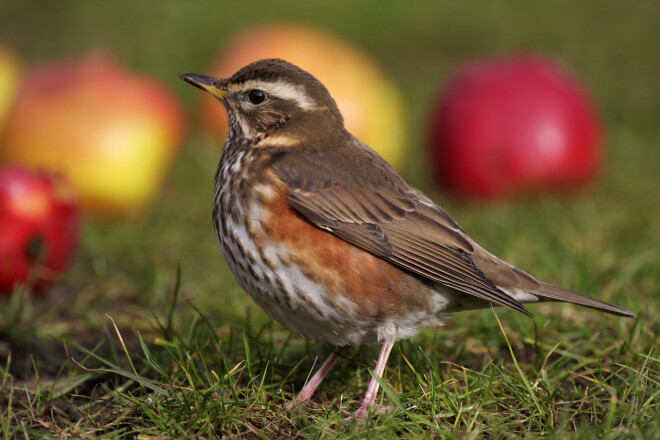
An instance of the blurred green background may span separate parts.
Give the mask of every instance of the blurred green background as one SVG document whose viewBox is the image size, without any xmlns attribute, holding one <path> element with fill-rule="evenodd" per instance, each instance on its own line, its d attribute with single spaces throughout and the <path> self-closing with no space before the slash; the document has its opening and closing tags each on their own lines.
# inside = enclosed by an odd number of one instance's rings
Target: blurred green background
<svg viewBox="0 0 660 440">
<path fill-rule="evenodd" d="M 0 326 L 10 346 L 0 344 L 0 354 L 13 353 L 12 371 L 19 387 L 35 373 L 29 354 L 41 354 L 40 377 L 52 376 L 64 361 L 60 337 L 69 337 L 91 348 L 101 339 L 110 314 L 121 329 L 138 329 L 153 341 L 154 319 L 167 316 L 178 265 L 182 273 L 181 296 L 202 310 L 224 336 L 230 327 L 247 328 L 251 318 L 258 328 L 268 319 L 239 289 L 218 253 L 210 220 L 213 177 L 221 148 L 198 134 L 196 113 L 200 92 L 176 78 L 183 72 L 207 73 L 214 58 L 236 33 L 259 24 L 286 21 L 317 26 L 346 40 L 372 56 L 404 94 L 409 132 L 403 176 L 449 211 L 482 246 L 536 276 L 641 313 L 637 344 L 624 362 L 632 364 L 657 345 L 659 314 L 660 240 L 660 2 L 654 1 L 423 1 L 318 1 L 125 1 L 0 1 L 0 41 L 14 50 L 27 67 L 45 61 L 76 57 L 98 49 L 112 54 L 133 71 L 159 79 L 178 95 L 189 117 L 190 132 L 159 195 L 140 217 L 123 221 L 86 217 L 79 251 L 71 270 L 46 298 L 36 298 L 19 307 L 10 302 L 0 316 Z M 475 58 L 531 52 L 550 57 L 574 74 L 592 97 L 604 126 L 605 165 L 596 183 L 575 193 L 486 204 L 454 200 L 432 185 L 425 144 L 430 104 L 458 64 Z M 459 315 L 443 329 L 416 337 L 422 346 L 438 348 L 437 364 L 446 359 L 477 368 L 501 341 L 490 310 Z M 567 306 L 543 305 L 531 308 L 548 341 L 584 341 L 601 328 L 600 344 L 616 346 L 633 323 Z M 497 311 L 521 338 L 511 342 L 521 350 L 523 337 L 536 334 L 532 322 L 510 311 Z M 175 326 L 185 333 L 198 313 L 186 305 L 174 313 Z M 289 334 L 274 326 L 280 342 Z M 291 369 L 303 356 L 292 354 Z"/>
<path fill-rule="evenodd" d="M 92 327 L 107 310 L 106 303 L 121 304 L 119 298 L 148 305 L 165 300 L 177 264 L 182 265 L 184 293 L 204 305 L 239 315 L 252 304 L 237 288 L 217 251 L 209 219 L 213 172 L 221 151 L 197 134 L 196 116 L 199 93 L 176 78 L 180 72 L 207 72 L 213 59 L 236 32 L 264 23 L 287 21 L 318 26 L 350 42 L 374 57 L 400 88 L 406 100 L 409 130 L 404 176 L 450 211 L 483 246 L 543 278 L 594 294 L 595 279 L 621 270 L 622 261 L 641 259 L 643 268 L 658 272 L 656 249 L 660 233 L 660 166 L 658 117 L 660 113 L 660 29 L 660 3 L 651 1 L 528 2 L 524 1 L 429 2 L 425 1 L 250 2 L 208 1 L 66 1 L 54 2 L 10 1 L 0 4 L 0 41 L 14 50 L 27 66 L 44 61 L 75 57 L 96 50 L 109 52 L 134 71 L 155 77 L 170 87 L 186 106 L 191 130 L 160 195 L 142 217 L 126 222 L 86 219 L 81 249 L 64 288 L 76 315 L 92 315 L 88 322 Z M 454 201 L 431 186 L 425 146 L 428 111 L 432 100 L 459 63 L 473 58 L 530 52 L 548 56 L 572 71 L 594 99 L 605 129 L 606 164 L 597 183 L 575 194 L 484 205 Z M 575 279 L 574 266 L 584 267 L 586 280 Z M 640 289 L 647 294 L 657 290 L 655 285 Z"/>
</svg>

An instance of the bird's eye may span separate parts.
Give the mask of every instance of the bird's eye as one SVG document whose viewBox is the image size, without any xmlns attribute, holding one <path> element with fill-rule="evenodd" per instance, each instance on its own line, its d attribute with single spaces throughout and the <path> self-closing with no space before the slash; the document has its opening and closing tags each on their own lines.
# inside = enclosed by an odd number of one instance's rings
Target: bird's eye
<svg viewBox="0 0 660 440">
<path fill-rule="evenodd" d="M 263 90 L 257 89 L 253 89 L 255 90 L 251 90 L 248 94 L 248 98 L 252 104 L 259 104 L 263 102 L 266 98 L 266 94 Z"/>
</svg>

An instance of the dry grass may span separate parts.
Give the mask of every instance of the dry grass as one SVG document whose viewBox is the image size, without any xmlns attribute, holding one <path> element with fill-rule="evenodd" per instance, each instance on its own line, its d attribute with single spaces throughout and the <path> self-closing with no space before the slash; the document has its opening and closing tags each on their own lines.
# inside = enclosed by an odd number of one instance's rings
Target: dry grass
<svg viewBox="0 0 660 440">
<path fill-rule="evenodd" d="M 368 8 L 340 2 L 320 12 L 305 1 L 286 8 L 268 3 L 219 7 L 211 2 L 108 3 L 63 1 L 51 6 L 7 1 L 0 6 L 0 39 L 12 44 L 30 60 L 59 56 L 103 44 L 129 64 L 165 79 L 190 103 L 197 96 L 174 76 L 183 71 L 201 71 L 218 45 L 234 30 L 267 17 L 306 20 L 336 31 L 372 52 L 399 83 L 408 100 L 411 133 L 406 178 L 432 194 L 484 246 L 537 276 L 640 312 L 638 320 L 625 320 L 572 306 L 532 305 L 535 321 L 502 309 L 467 312 L 394 347 L 386 373 L 381 403 L 398 407 L 394 413 L 370 417 L 361 425 L 345 421 L 340 410 L 355 408 L 366 387 L 378 348 L 362 347 L 348 351 L 319 390 L 316 404 L 287 414 L 281 404 L 305 383 L 317 360 L 327 355 L 331 347 L 303 341 L 269 320 L 239 289 L 218 254 L 209 220 L 212 175 L 220 152 L 192 133 L 163 191 L 148 213 L 127 223 L 87 219 L 77 260 L 65 279 L 44 296 L 33 297 L 20 290 L 0 302 L 0 431 L 4 438 L 152 438 L 215 437 L 278 438 L 483 438 L 544 437 L 568 439 L 615 438 L 652 438 L 660 429 L 659 287 L 660 197 L 657 116 L 660 112 L 660 59 L 651 43 L 660 8 L 653 2 L 555 4 L 506 2 L 446 3 L 436 6 L 412 2 Z M 422 150 L 426 114 L 433 90 L 456 63 L 473 56 L 522 50 L 530 47 L 553 55 L 573 68 L 594 93 L 607 132 L 608 164 L 599 182 L 577 194 L 483 205 L 459 203 L 431 189 Z"/>
</svg>

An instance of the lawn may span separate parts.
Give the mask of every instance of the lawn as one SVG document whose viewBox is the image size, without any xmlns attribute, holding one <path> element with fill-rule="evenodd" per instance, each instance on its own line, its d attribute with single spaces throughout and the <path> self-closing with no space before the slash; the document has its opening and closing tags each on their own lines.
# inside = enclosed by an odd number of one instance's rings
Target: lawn
<svg viewBox="0 0 660 440">
<path fill-rule="evenodd" d="M 19 289 L 11 298 L 0 298 L 0 431 L 4 438 L 217 438 L 239 436 L 250 438 L 511 438 L 515 437 L 584 438 L 656 438 L 660 429 L 660 152 L 660 55 L 659 2 L 448 2 L 335 2 L 322 6 L 308 2 L 276 2 L 66 1 L 47 3 L 32 1 L 0 3 L 0 41 L 12 47 L 28 64 L 79 54 L 98 47 L 112 53 L 132 68 L 161 79 L 184 101 L 191 123 L 188 138 L 158 198 L 143 215 L 127 222 L 86 217 L 78 254 L 70 272 L 44 296 L 34 297 Z M 399 86 L 406 99 L 409 131 L 405 177 L 446 208 L 481 245 L 537 277 L 636 311 L 638 319 L 624 319 L 569 305 L 546 304 L 529 307 L 535 319 L 502 309 L 465 312 L 394 347 L 378 399 L 398 410 L 357 423 L 343 420 L 342 409 L 354 410 L 361 400 L 379 349 L 370 345 L 348 350 L 316 394 L 315 405 L 287 412 L 282 407 L 333 348 L 297 337 L 270 320 L 238 287 L 217 250 L 210 218 L 212 181 L 221 148 L 199 134 L 195 122 L 197 91 L 175 78 L 182 72 L 204 72 L 214 55 L 235 31 L 272 20 L 297 21 L 324 27 L 370 53 Z M 459 63 L 477 57 L 532 51 L 550 56 L 574 72 L 593 97 L 605 130 L 606 163 L 595 184 L 574 193 L 486 204 L 455 200 L 432 185 L 425 143 L 430 101 Z"/>
</svg>

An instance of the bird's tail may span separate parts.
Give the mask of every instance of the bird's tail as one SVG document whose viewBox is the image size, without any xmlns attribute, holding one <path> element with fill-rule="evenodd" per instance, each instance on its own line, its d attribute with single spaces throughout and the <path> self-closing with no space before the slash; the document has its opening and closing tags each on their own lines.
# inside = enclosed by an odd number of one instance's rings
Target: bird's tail
<svg viewBox="0 0 660 440">
<path fill-rule="evenodd" d="M 529 293 L 540 298 L 541 301 L 558 301 L 567 302 L 583 306 L 602 311 L 621 316 L 634 318 L 636 315 L 630 311 L 581 294 L 576 293 L 545 282 L 540 282 L 540 288 Z"/>
</svg>

